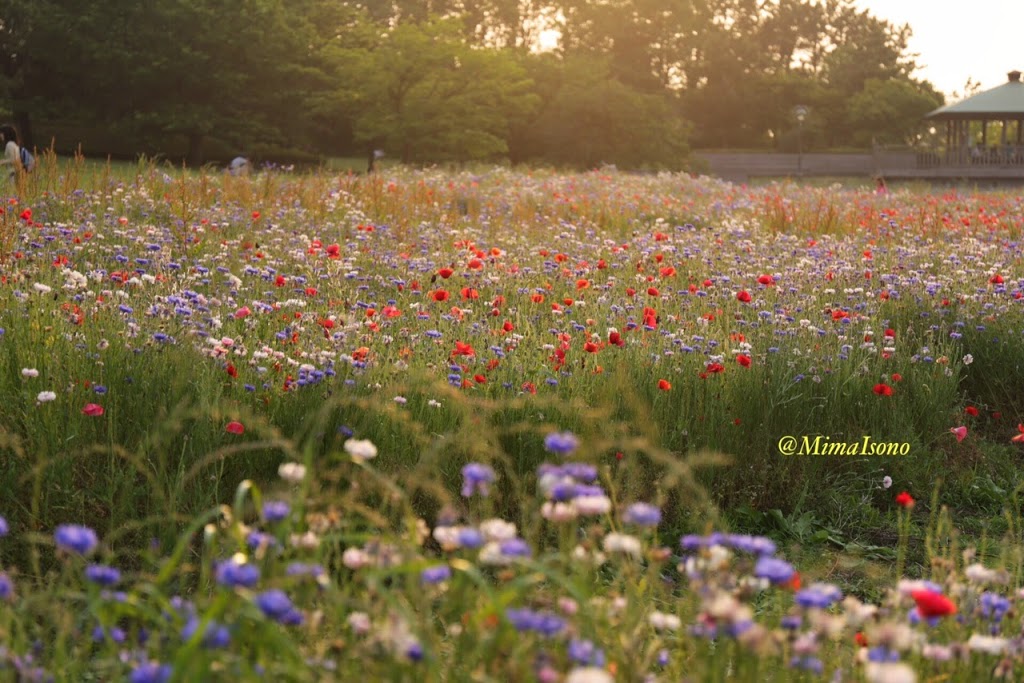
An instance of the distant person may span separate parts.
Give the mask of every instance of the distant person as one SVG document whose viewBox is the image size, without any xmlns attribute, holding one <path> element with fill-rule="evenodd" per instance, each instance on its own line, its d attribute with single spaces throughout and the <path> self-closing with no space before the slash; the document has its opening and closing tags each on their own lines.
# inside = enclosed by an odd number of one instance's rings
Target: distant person
<svg viewBox="0 0 1024 683">
<path fill-rule="evenodd" d="M 231 161 L 228 167 L 229 175 L 236 176 L 249 176 L 251 169 L 251 165 L 248 159 L 243 156 L 238 156 Z"/>
<path fill-rule="evenodd" d="M 21 150 L 17 130 L 10 124 L 0 126 L 0 139 L 3 145 L 3 154 L 0 160 L 0 165 L 9 165 L 8 177 L 8 181 L 13 183 L 22 164 L 21 159 Z"/>
<path fill-rule="evenodd" d="M 886 183 L 885 178 L 878 176 L 880 177 L 876 177 L 875 195 L 889 195 L 889 190 Z"/>
<path fill-rule="evenodd" d="M 385 152 L 380 149 L 374 149 L 370 154 L 368 160 L 368 164 L 367 173 L 373 173 L 376 169 L 376 165 L 377 161 L 381 159 L 385 156 Z"/>
</svg>

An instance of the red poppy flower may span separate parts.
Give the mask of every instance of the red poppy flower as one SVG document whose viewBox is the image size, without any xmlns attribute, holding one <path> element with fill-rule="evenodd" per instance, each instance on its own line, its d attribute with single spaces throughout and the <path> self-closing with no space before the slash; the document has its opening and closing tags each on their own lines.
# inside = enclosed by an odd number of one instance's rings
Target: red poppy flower
<svg viewBox="0 0 1024 683">
<path fill-rule="evenodd" d="M 918 613 L 924 618 L 929 619 L 937 617 L 947 616 L 957 613 L 956 605 L 947 597 L 939 593 L 928 590 L 918 590 L 912 592 L 911 596 L 914 600 L 917 606 Z"/>
<path fill-rule="evenodd" d="M 251 215 L 254 220 L 258 220 L 261 216 L 260 212 L 258 211 L 253 211 Z"/>
<path fill-rule="evenodd" d="M 750 356 L 743 354 L 739 354 L 736 359 L 737 361 L 742 367 L 749 368 L 751 364 L 751 360 Z"/>
<path fill-rule="evenodd" d="M 454 271 L 450 268 L 441 268 L 436 273 L 444 279 L 448 279 L 452 275 Z"/>
<path fill-rule="evenodd" d="M 239 435 L 244 434 L 244 428 L 243 424 L 237 421 L 230 421 L 225 427 L 225 431 L 232 434 Z"/>
<path fill-rule="evenodd" d="M 900 506 L 908 509 L 914 507 L 915 501 L 911 495 L 905 491 L 904 491 L 896 496 L 895 501 Z"/>
<path fill-rule="evenodd" d="M 274 282 L 275 286 L 280 287 L 286 285 L 286 278 L 282 275 L 277 275 Z"/>
<path fill-rule="evenodd" d="M 898 382 L 902 381 L 902 377 L 903 376 L 898 373 L 893 373 L 891 376 L 893 382 Z"/>
<path fill-rule="evenodd" d="M 749 303 L 751 300 L 751 296 L 746 290 L 742 290 L 737 293 L 736 297 L 739 302 L 744 303 Z"/>
<path fill-rule="evenodd" d="M 609 343 L 620 347 L 624 346 L 625 344 L 624 340 L 621 338 L 621 334 L 617 331 L 613 331 L 609 333 Z"/>
<path fill-rule="evenodd" d="M 967 430 L 966 426 L 958 426 L 960 427 L 951 428 L 950 432 L 954 434 L 956 438 L 958 443 L 963 441 L 966 438 L 968 430 Z"/>
<path fill-rule="evenodd" d="M 968 415 L 973 417 L 978 416 L 979 412 L 975 407 L 971 406 L 967 406 L 964 412 Z"/>
<path fill-rule="evenodd" d="M 759 276 L 757 280 L 759 284 L 767 286 L 771 286 L 775 283 L 773 276 L 768 274 L 764 274 Z"/>
<path fill-rule="evenodd" d="M 104 413 L 104 409 L 101 405 L 93 403 L 88 403 L 83 407 L 81 412 L 85 415 L 90 416 L 102 416 Z"/>
<path fill-rule="evenodd" d="M 433 292 L 430 295 L 435 301 L 440 302 L 447 301 L 449 298 L 449 293 L 445 290 L 437 290 Z"/>
<path fill-rule="evenodd" d="M 990 278 L 989 282 L 992 284 L 1003 284 L 1004 280 L 1002 276 L 997 273 Z"/>
<path fill-rule="evenodd" d="M 655 297 L 659 296 L 659 292 L 657 288 L 651 287 L 647 289 L 647 294 L 650 296 Z"/>
<path fill-rule="evenodd" d="M 887 328 L 885 331 L 884 336 L 886 337 L 895 338 L 896 332 L 895 334 L 895 330 L 891 328 Z"/>
<path fill-rule="evenodd" d="M 855 643 L 860 647 L 868 647 L 868 640 L 862 632 L 857 632 L 854 637 Z"/>
<path fill-rule="evenodd" d="M 1011 442 L 1020 443 L 1024 442 L 1024 424 L 1018 424 L 1018 434 L 1011 438 Z"/>
<path fill-rule="evenodd" d="M 502 330 L 505 332 L 510 332 L 514 330 L 514 326 L 512 322 L 507 320 L 503 323 Z"/>
<path fill-rule="evenodd" d="M 32 217 L 32 211 L 29 207 L 20 214 L 20 218 L 25 221 L 31 221 Z"/>
<path fill-rule="evenodd" d="M 592 342 L 585 342 L 584 347 L 584 351 L 588 353 L 597 353 L 600 347 L 596 344 Z"/>
<path fill-rule="evenodd" d="M 664 379 L 659 379 L 658 386 L 659 390 L 665 391 L 669 391 L 672 387 L 671 383 Z"/>
<path fill-rule="evenodd" d="M 226 371 L 229 376 L 233 378 L 237 377 L 237 370 L 233 364 L 229 363 L 226 368 Z"/>
<path fill-rule="evenodd" d="M 469 300 L 474 300 L 479 298 L 479 294 L 477 290 L 473 288 L 469 287 L 462 288 L 460 293 L 463 298 Z"/>
<path fill-rule="evenodd" d="M 892 389 L 889 385 L 883 383 L 879 383 L 874 386 L 873 390 L 877 395 L 882 396 L 891 396 L 893 392 Z"/>
<path fill-rule="evenodd" d="M 452 352 L 452 356 L 462 355 L 469 356 L 475 356 L 475 351 L 471 345 L 460 341 L 455 341 L 456 348 Z"/>
</svg>

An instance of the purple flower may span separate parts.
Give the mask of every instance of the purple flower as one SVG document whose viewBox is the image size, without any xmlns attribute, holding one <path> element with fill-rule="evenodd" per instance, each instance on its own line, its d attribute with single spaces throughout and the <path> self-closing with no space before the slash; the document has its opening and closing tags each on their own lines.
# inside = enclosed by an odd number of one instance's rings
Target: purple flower
<svg viewBox="0 0 1024 683">
<path fill-rule="evenodd" d="M 7 600 L 12 598 L 14 590 L 14 586 L 12 581 L 6 573 L 0 571 L 0 600 Z"/>
<path fill-rule="evenodd" d="M 290 507 L 286 501 L 267 501 L 263 506 L 262 512 L 264 520 L 268 522 L 276 522 L 286 519 L 290 513 Z"/>
<path fill-rule="evenodd" d="M 120 571 L 116 568 L 104 565 L 93 564 L 86 567 L 85 574 L 87 579 L 101 586 L 108 587 L 112 586 L 120 581 L 121 575 Z"/>
<path fill-rule="evenodd" d="M 302 622 L 302 616 L 294 607 L 290 599 L 284 591 L 277 589 L 272 589 L 259 594 L 255 599 L 257 605 L 266 616 L 287 625 L 296 625 Z"/>
<path fill-rule="evenodd" d="M 0 516 L 0 537 L 4 537 L 8 535 L 9 532 L 9 528 L 7 520 L 4 517 Z"/>
<path fill-rule="evenodd" d="M 225 626 L 211 620 L 207 624 L 202 637 L 202 644 L 206 647 L 212 649 L 224 648 L 228 646 L 231 638 L 229 629 Z M 182 640 L 187 641 L 191 639 L 198 630 L 200 623 L 200 619 L 192 615 L 189 619 L 181 633 Z"/>
<path fill-rule="evenodd" d="M 779 584 L 784 583 L 790 580 L 795 572 L 794 568 L 788 563 L 783 560 L 773 557 L 761 556 L 756 563 L 754 571 L 754 575 L 759 578 L 765 578 L 774 583 Z"/>
<path fill-rule="evenodd" d="M 568 648 L 568 657 L 577 664 L 587 666 L 594 666 L 603 668 L 605 664 L 605 656 L 603 651 L 595 646 L 593 642 L 589 640 L 584 640 L 573 638 L 570 642 Z"/>
<path fill-rule="evenodd" d="M 830 584 L 816 583 L 805 589 L 798 591 L 794 597 L 795 602 L 799 605 L 806 608 L 825 608 L 842 599 L 842 593 L 839 588 Z"/>
<path fill-rule="evenodd" d="M 137 666 L 132 672 L 129 678 L 130 683 L 165 683 L 170 680 L 172 673 L 172 669 L 170 665 L 162 665 L 157 662 L 149 662 Z"/>
<path fill-rule="evenodd" d="M 496 476 L 494 470 L 490 466 L 479 463 L 470 463 L 462 468 L 462 474 L 464 478 L 464 483 L 462 489 L 462 497 L 470 497 L 477 493 L 485 497 L 489 494 L 489 485 L 494 482 Z"/>
<path fill-rule="evenodd" d="M 531 550 L 528 544 L 524 539 L 516 537 L 502 541 L 499 546 L 501 554 L 507 557 L 529 557 L 531 554 Z"/>
<path fill-rule="evenodd" d="M 61 550 L 81 555 L 87 555 L 92 553 L 98 545 L 98 539 L 96 533 L 88 527 L 79 525 L 60 525 L 55 531 L 54 536 L 57 547 Z"/>
<path fill-rule="evenodd" d="M 420 576 L 421 582 L 427 584 L 439 584 L 449 579 L 452 575 L 450 567 L 445 564 L 425 568 L 421 571 Z"/>
<path fill-rule="evenodd" d="M 459 530 L 457 538 L 460 546 L 469 549 L 476 549 L 483 545 L 483 537 L 479 530 L 473 527 L 464 527 Z"/>
<path fill-rule="evenodd" d="M 640 526 L 656 526 L 660 523 L 661 517 L 661 512 L 656 506 L 641 502 L 630 505 L 626 510 L 623 516 L 623 520 L 627 523 L 634 524 Z"/>
<path fill-rule="evenodd" d="M 548 637 L 556 635 L 564 629 L 566 624 L 565 620 L 552 612 L 534 611 L 526 608 L 518 609 L 510 608 L 505 611 L 506 618 L 518 631 L 535 631 Z"/>
<path fill-rule="evenodd" d="M 575 451 L 579 445 L 579 441 L 577 437 L 570 432 L 555 432 L 547 435 L 544 440 L 545 448 L 550 452 L 562 455 L 568 455 Z"/>
<path fill-rule="evenodd" d="M 232 559 L 218 563 L 215 572 L 215 576 L 218 583 L 225 586 L 234 587 L 252 587 L 259 581 L 260 575 L 259 568 L 253 564 L 236 562 Z"/>
</svg>

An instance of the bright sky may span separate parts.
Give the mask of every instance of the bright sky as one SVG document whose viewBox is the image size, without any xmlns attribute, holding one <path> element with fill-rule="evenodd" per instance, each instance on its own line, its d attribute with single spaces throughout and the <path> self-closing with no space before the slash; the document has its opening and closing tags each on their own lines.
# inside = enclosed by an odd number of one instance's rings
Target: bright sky
<svg viewBox="0 0 1024 683">
<path fill-rule="evenodd" d="M 1019 0 L 866 0 L 856 0 L 856 6 L 870 11 L 872 15 L 898 25 L 909 24 L 913 32 L 910 42 L 911 52 L 918 53 L 917 63 L 923 67 L 914 75 L 928 80 L 947 95 L 947 101 L 952 102 L 951 93 L 955 91 L 962 95 L 968 77 L 981 84 L 981 89 L 985 90 L 1006 83 L 1008 71 L 1017 70 L 1024 71 L 1024 41 L 1024 3 Z"/>
</svg>

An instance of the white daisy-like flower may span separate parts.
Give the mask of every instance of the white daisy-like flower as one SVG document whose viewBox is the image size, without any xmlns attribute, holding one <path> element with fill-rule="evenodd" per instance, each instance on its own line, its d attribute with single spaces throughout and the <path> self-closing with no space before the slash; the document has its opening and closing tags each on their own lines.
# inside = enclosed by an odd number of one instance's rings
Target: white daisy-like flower
<svg viewBox="0 0 1024 683">
<path fill-rule="evenodd" d="M 21 371 L 22 376 L 28 378 L 35 378 L 39 376 L 39 371 L 34 368 L 23 368 Z"/>
<path fill-rule="evenodd" d="M 56 399 L 56 393 L 52 391 L 42 391 L 37 396 L 37 400 L 39 403 L 43 403 L 52 401 Z"/>
<path fill-rule="evenodd" d="M 346 440 L 343 446 L 345 451 L 349 454 L 354 462 L 362 463 L 377 456 L 377 447 L 369 440 L 360 440 L 351 438 Z"/>
<path fill-rule="evenodd" d="M 286 481 L 292 484 L 298 484 L 306 477 L 306 468 L 302 464 L 291 462 L 280 464 L 278 471 L 279 476 Z"/>
</svg>

